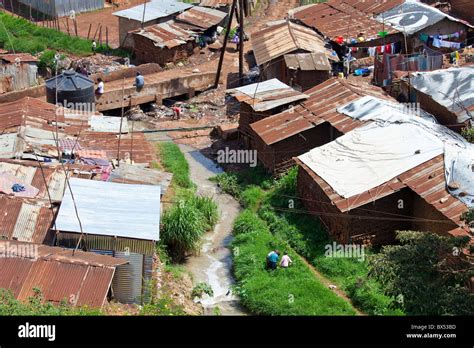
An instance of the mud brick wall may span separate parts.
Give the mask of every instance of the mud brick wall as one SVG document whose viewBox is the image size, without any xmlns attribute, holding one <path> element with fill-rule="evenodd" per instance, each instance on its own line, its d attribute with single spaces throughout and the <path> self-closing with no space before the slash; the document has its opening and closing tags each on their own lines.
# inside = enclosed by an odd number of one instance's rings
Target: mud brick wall
<svg viewBox="0 0 474 348">
<path fill-rule="evenodd" d="M 442 222 L 418 221 L 413 223 L 412 229 L 418 231 L 438 233 L 438 234 L 447 235 L 447 232 L 458 227 L 455 223 L 448 219 L 431 205 L 427 203 L 424 199 L 414 193 L 413 216 L 420 217 L 424 219 L 433 220 L 441 220 L 446 222 Z"/>
<path fill-rule="evenodd" d="M 380 211 L 404 215 L 410 215 L 412 210 L 413 194 L 411 190 L 407 189 L 403 189 L 393 194 L 345 213 L 343 213 L 334 205 L 320 186 L 314 180 L 311 174 L 299 165 L 297 181 L 297 186 L 298 196 L 302 198 L 304 206 L 311 212 L 321 220 L 328 230 L 330 237 L 340 243 L 345 243 L 361 241 L 369 241 L 374 244 L 385 244 L 394 242 L 395 234 L 395 230 L 405 230 L 410 229 L 412 223 L 405 221 L 395 221 L 386 219 L 389 215 L 380 213 Z M 398 205 L 400 198 L 404 203 L 404 208 L 399 210 Z"/>
<path fill-rule="evenodd" d="M 162 66 L 170 62 L 176 62 L 185 59 L 193 54 L 193 51 L 197 44 L 193 41 L 189 41 L 185 44 L 180 45 L 172 48 L 161 48 L 154 45 L 153 41 L 140 35 L 134 35 L 134 62 L 137 64 L 156 63 Z"/>
</svg>

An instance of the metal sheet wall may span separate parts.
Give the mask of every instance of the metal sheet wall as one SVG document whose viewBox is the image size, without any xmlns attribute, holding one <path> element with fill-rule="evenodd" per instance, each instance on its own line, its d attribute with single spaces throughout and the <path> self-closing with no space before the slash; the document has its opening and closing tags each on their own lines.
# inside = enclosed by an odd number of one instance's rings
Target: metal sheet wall
<svg viewBox="0 0 474 348">
<path fill-rule="evenodd" d="M 113 294 L 115 299 L 122 303 L 141 303 L 142 299 L 142 288 L 143 262 L 143 254 L 120 252 L 115 252 L 115 257 L 122 258 L 128 260 L 128 264 L 117 267 L 112 283 Z"/>
<path fill-rule="evenodd" d="M 75 11 L 76 14 L 82 12 L 93 11 L 104 7 L 104 0 L 19 0 L 20 3 L 27 5 L 31 5 L 32 8 L 51 16 L 57 16 L 59 17 L 71 15 L 71 11 Z"/>
</svg>

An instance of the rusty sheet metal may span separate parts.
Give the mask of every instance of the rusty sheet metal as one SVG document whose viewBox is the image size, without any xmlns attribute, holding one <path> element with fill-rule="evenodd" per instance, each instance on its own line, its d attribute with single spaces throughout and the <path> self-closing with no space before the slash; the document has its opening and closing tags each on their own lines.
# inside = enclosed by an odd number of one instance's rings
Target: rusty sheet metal
<svg viewBox="0 0 474 348">
<path fill-rule="evenodd" d="M 325 47 L 325 44 L 322 38 L 312 30 L 303 26 L 288 21 L 281 24 L 271 26 L 252 34 L 251 38 L 253 50 L 258 66 L 264 64 L 274 59 L 297 50 L 303 50 L 309 52 L 317 52 L 324 53 L 331 57 L 332 51 Z"/>
<path fill-rule="evenodd" d="M 30 185 L 39 190 L 38 194 L 33 198 L 37 200 L 49 200 L 49 196 L 53 202 L 60 202 L 63 196 L 65 187 L 65 175 L 63 167 L 59 164 L 44 164 L 40 167 L 38 163 L 34 161 L 28 161 L 0 159 L 0 173 L 5 173 L 14 176 L 18 178 L 18 183 Z M 65 166 L 68 172 L 70 177 L 78 177 L 92 179 L 99 168 L 97 166 L 77 164 L 73 164 Z"/>
<path fill-rule="evenodd" d="M 389 0 L 385 1 L 375 0 L 329 0 L 328 2 L 304 6 L 293 9 L 289 11 L 289 17 L 300 21 L 306 25 L 315 29 L 325 36 L 333 40 L 338 36 L 342 36 L 345 39 L 357 38 L 361 33 L 366 39 L 376 38 L 378 32 L 384 30 L 391 34 L 399 32 L 388 25 L 384 26 L 374 18 L 374 15 L 381 13 L 395 7 L 405 1 L 403 0 Z"/>
<path fill-rule="evenodd" d="M 180 14 L 176 18 L 176 20 L 195 26 L 204 30 L 217 25 L 221 24 L 227 15 L 226 13 L 222 11 L 204 7 L 196 6 Z"/>
<path fill-rule="evenodd" d="M 76 251 L 73 256 L 73 251 L 69 249 L 11 241 L 0 241 L 0 248 L 7 256 L 0 258 L 0 267 L 2 271 L 0 277 L 0 288 L 11 289 L 15 297 L 22 301 L 27 301 L 34 293 L 33 288 L 40 288 L 44 296 L 45 301 L 57 304 L 64 300 L 76 306 L 102 307 L 106 299 L 116 266 L 125 264 L 126 260 L 98 254 L 80 251 Z"/>
<path fill-rule="evenodd" d="M 137 35 L 142 36 L 152 41 L 155 46 L 163 48 L 164 47 L 171 48 L 179 46 L 185 44 L 189 41 L 193 41 L 195 33 L 187 28 L 186 26 L 180 23 L 171 20 L 166 22 L 150 26 L 143 29 L 136 30 L 131 32 L 133 35 Z"/>
<path fill-rule="evenodd" d="M 261 82 L 232 89 L 227 90 L 228 93 L 236 98 L 239 102 L 248 104 L 252 109 L 258 112 L 263 111 L 270 110 L 279 106 L 306 99 L 310 96 L 295 90 L 277 79 L 272 79 Z"/>
<path fill-rule="evenodd" d="M 458 235 L 469 235 L 467 228 L 460 218 L 461 214 L 469 209 L 466 205 L 454 197 L 447 191 L 444 173 L 444 156 L 440 155 L 402 174 L 383 184 L 358 195 L 347 198 L 341 196 L 333 190 L 331 186 L 301 161 L 295 157 L 296 163 L 311 176 L 314 181 L 320 186 L 334 205 L 342 212 L 346 212 L 382 198 L 400 190 L 405 187 L 409 187 L 412 190 L 447 218 L 460 227 L 452 231 Z"/>
<path fill-rule="evenodd" d="M 227 6 L 231 4 L 232 2 L 232 0 L 202 0 L 199 4 L 199 6 L 216 8 L 221 7 Z"/>
<path fill-rule="evenodd" d="M 315 127 L 324 122 L 328 122 L 340 132 L 345 133 L 365 123 L 337 112 L 336 108 L 349 102 L 358 99 L 363 96 L 369 95 L 393 101 L 393 99 L 387 96 L 382 89 L 363 83 L 356 84 L 352 82 L 334 78 L 326 81 L 305 92 L 310 96 L 307 100 L 301 102 L 294 108 L 254 123 L 250 125 L 253 131 L 268 145 L 276 143 L 309 129 Z"/>
<path fill-rule="evenodd" d="M 33 201 L 28 201 L 4 196 L 0 196 L 0 234 L 1 238 L 12 240 L 16 239 L 23 242 L 40 243 L 46 242 L 48 238 L 48 232 L 53 223 L 57 211 L 57 207 L 51 207 L 47 202 Z"/>
<path fill-rule="evenodd" d="M 291 69 L 306 71 L 318 70 L 329 71 L 331 70 L 331 66 L 327 57 L 324 53 L 299 53 L 297 54 L 290 54 L 284 55 L 285 62 L 287 67 Z"/>
<path fill-rule="evenodd" d="M 5 61 L 9 63 L 22 62 L 38 62 L 37 58 L 28 53 L 19 53 L 17 54 L 0 54 L 0 59 Z"/>
<path fill-rule="evenodd" d="M 437 209 L 441 213 L 460 227 L 462 223 L 460 218 L 461 214 L 467 211 L 468 207 L 462 202 L 449 193 L 446 186 L 445 173 L 444 156 L 440 155 L 400 175 L 399 180 L 409 187 L 428 203 Z"/>
<path fill-rule="evenodd" d="M 156 160 L 156 152 L 152 144 L 145 139 L 145 135 L 140 132 L 135 132 L 122 135 L 120 144 L 120 159 L 131 159 L 135 163 L 145 164 L 149 165 Z M 113 160 L 117 159 L 118 143 L 118 135 L 111 133 L 96 133 L 86 132 L 81 137 L 81 143 L 84 147 L 92 150 L 96 149 L 105 151 L 109 160 Z"/>
</svg>

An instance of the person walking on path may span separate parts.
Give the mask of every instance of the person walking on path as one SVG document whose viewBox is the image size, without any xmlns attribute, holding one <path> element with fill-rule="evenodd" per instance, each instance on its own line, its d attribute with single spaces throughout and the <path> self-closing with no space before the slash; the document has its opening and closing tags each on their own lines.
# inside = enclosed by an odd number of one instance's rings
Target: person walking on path
<svg viewBox="0 0 474 348">
<path fill-rule="evenodd" d="M 97 45 L 95 40 L 93 40 L 92 45 L 92 50 L 94 55 L 96 55 L 96 51 Z"/>
<path fill-rule="evenodd" d="M 289 257 L 287 252 L 284 252 L 284 254 L 282 258 L 280 263 L 280 267 L 284 268 L 288 268 L 292 263 L 292 261 L 290 257 Z"/>
<path fill-rule="evenodd" d="M 267 258 L 268 268 L 271 270 L 275 270 L 277 267 L 278 260 L 279 258 L 279 254 L 280 254 L 278 250 L 273 250 L 275 251 L 271 251 L 267 256 Z"/>
</svg>

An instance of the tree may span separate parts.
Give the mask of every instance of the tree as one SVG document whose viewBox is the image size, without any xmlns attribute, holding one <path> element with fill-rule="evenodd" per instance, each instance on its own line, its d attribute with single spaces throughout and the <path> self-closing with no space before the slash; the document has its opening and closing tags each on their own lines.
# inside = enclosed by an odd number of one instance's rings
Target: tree
<svg viewBox="0 0 474 348">
<path fill-rule="evenodd" d="M 408 315 L 472 315 L 474 311 L 474 296 L 469 289 L 469 278 L 474 275 L 474 268 L 461 251 L 467 246 L 469 239 L 465 238 L 444 237 L 433 233 L 426 233 L 410 231 L 399 231 L 397 235 L 400 245 L 384 246 L 380 253 L 375 255 L 369 260 L 370 274 L 379 280 L 383 285 L 387 295 L 398 298 L 401 306 Z"/>
</svg>

